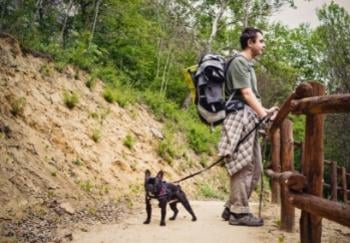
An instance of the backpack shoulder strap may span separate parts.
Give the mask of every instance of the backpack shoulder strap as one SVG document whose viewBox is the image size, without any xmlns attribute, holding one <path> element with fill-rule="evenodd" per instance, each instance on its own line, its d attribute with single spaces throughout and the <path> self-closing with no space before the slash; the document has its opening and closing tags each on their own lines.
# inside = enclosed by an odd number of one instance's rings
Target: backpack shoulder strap
<svg viewBox="0 0 350 243">
<path fill-rule="evenodd" d="M 241 56 L 241 54 L 237 53 L 236 53 L 231 57 L 230 57 L 225 66 L 224 71 L 225 83 L 226 81 L 226 74 L 229 67 L 232 62 L 236 57 Z M 229 97 L 227 101 L 226 100 L 226 105 L 232 100 L 237 90 L 234 89 L 234 90 L 230 96 Z"/>
</svg>

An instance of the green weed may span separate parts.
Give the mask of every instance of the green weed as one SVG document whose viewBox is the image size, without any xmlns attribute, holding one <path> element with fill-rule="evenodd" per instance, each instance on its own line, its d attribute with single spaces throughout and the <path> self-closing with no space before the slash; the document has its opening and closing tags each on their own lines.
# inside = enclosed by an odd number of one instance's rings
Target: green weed
<svg viewBox="0 0 350 243">
<path fill-rule="evenodd" d="M 203 183 L 200 187 L 200 194 L 206 198 L 219 198 L 218 194 L 215 191 L 209 184 L 205 183 Z"/>
<path fill-rule="evenodd" d="M 95 88 L 96 84 L 96 79 L 92 77 L 90 77 L 85 83 L 86 87 L 87 87 L 91 90 L 93 90 Z"/>
<path fill-rule="evenodd" d="M 135 143 L 135 139 L 131 134 L 127 134 L 123 141 L 123 145 L 130 149 L 133 149 L 133 147 Z"/>
<path fill-rule="evenodd" d="M 52 68 L 49 64 L 45 64 L 41 66 L 39 70 L 40 73 L 45 76 L 51 76 L 53 72 Z"/>
<path fill-rule="evenodd" d="M 72 163 L 75 165 L 80 166 L 84 163 L 79 159 L 75 159 L 77 160 L 73 160 Z"/>
<path fill-rule="evenodd" d="M 10 112 L 13 116 L 16 116 L 23 115 L 25 104 L 26 106 L 26 99 L 23 97 L 16 99 L 10 101 L 10 107 L 11 105 Z"/>
<path fill-rule="evenodd" d="M 92 132 L 92 133 L 91 137 L 93 141 L 97 143 L 98 142 L 100 141 L 101 137 L 102 137 L 101 132 L 99 129 L 94 129 Z"/>
<path fill-rule="evenodd" d="M 63 95 L 64 103 L 69 109 L 73 109 L 78 103 L 79 101 L 79 97 L 77 93 L 70 91 L 64 91 Z"/>
<path fill-rule="evenodd" d="M 67 64 L 64 62 L 56 62 L 54 67 L 55 67 L 56 70 L 61 73 L 63 72 Z"/>
<path fill-rule="evenodd" d="M 106 101 L 110 103 L 116 102 L 115 101 L 114 94 L 112 90 L 109 88 L 105 88 L 105 90 L 103 92 L 103 96 Z"/>
<path fill-rule="evenodd" d="M 91 192 L 93 188 L 93 184 L 88 180 L 84 181 L 81 181 L 78 183 L 81 189 L 87 192 Z"/>
</svg>

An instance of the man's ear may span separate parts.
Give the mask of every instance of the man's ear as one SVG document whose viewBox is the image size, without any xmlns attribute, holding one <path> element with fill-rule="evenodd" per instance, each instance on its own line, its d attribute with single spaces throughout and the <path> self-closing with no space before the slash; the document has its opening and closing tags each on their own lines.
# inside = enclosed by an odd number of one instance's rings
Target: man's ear
<svg viewBox="0 0 350 243">
<path fill-rule="evenodd" d="M 248 44 L 247 42 L 248 46 L 255 44 L 254 43 L 256 42 L 252 41 L 254 40 L 250 38 L 249 40 L 248 38 Z"/>
<path fill-rule="evenodd" d="M 162 180 L 163 178 L 164 173 L 161 169 L 157 174 L 158 175 L 156 176 Z"/>
<path fill-rule="evenodd" d="M 146 169 L 145 174 L 145 179 L 148 179 L 151 175 L 151 174 L 150 170 Z"/>
</svg>

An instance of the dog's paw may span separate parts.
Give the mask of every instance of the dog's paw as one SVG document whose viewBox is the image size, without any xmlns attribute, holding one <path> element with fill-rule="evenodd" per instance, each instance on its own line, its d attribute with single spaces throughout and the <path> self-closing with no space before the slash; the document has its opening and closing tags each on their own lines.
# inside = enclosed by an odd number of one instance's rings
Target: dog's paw
<svg viewBox="0 0 350 243">
<path fill-rule="evenodd" d="M 161 222 L 160 225 L 161 226 L 166 226 L 166 223 L 165 222 Z"/>
<path fill-rule="evenodd" d="M 147 220 L 142 223 L 144 224 L 149 224 L 150 222 L 150 220 Z"/>
<path fill-rule="evenodd" d="M 197 221 L 197 219 L 198 218 L 194 217 L 193 216 L 192 221 Z"/>
<path fill-rule="evenodd" d="M 175 217 L 170 217 L 169 220 L 175 220 Z"/>
</svg>

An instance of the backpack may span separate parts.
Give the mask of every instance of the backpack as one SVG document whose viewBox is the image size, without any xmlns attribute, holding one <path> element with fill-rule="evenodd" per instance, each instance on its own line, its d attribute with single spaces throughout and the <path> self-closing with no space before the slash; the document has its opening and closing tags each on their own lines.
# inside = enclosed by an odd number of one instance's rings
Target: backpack
<svg viewBox="0 0 350 243">
<path fill-rule="evenodd" d="M 226 101 L 224 91 L 226 79 L 225 77 L 228 67 L 233 60 L 238 54 L 232 55 L 234 56 L 227 60 L 222 56 L 214 54 L 205 54 L 200 60 L 196 72 L 192 73 L 192 80 L 194 84 L 196 92 L 195 99 L 195 104 L 199 115 L 202 121 L 211 126 L 221 124 L 229 112 L 236 111 L 244 107 L 244 103 L 241 101 L 233 99 L 235 92 L 235 90 Z"/>
</svg>

